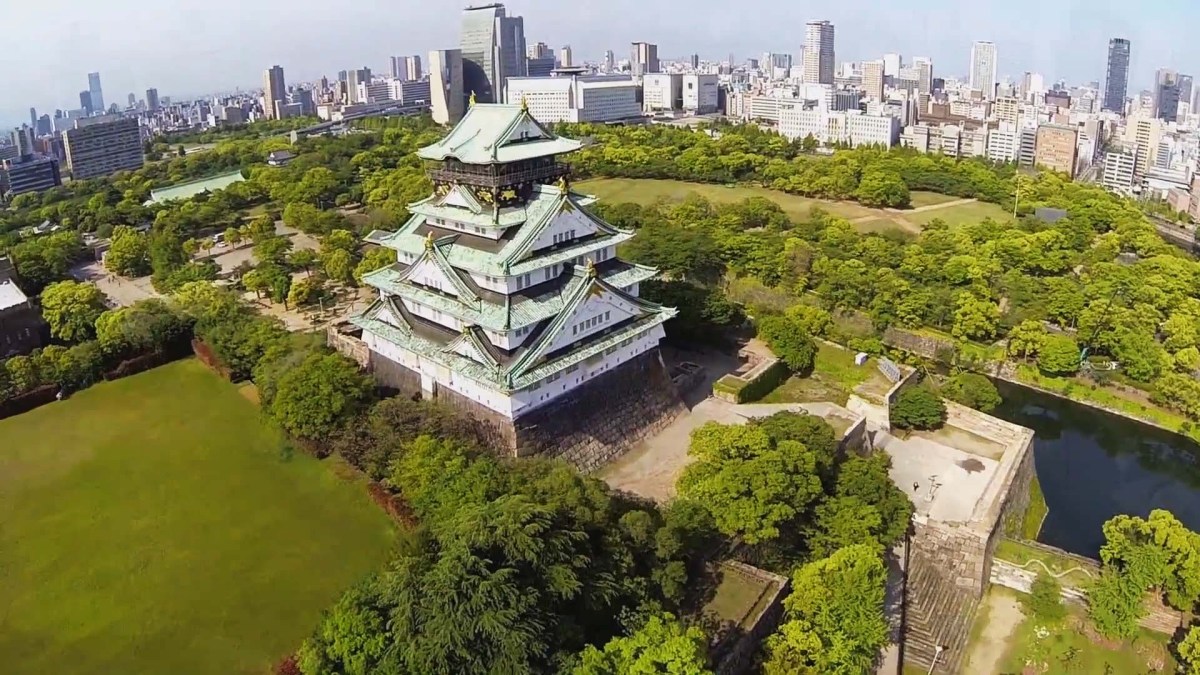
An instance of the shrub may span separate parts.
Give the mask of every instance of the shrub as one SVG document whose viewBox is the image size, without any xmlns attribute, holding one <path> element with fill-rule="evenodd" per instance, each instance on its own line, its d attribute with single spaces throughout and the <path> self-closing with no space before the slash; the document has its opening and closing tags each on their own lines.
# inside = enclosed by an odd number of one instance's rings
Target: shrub
<svg viewBox="0 0 1200 675">
<path fill-rule="evenodd" d="M 1064 618 L 1066 614 L 1066 609 L 1062 602 L 1060 585 L 1056 579 L 1044 571 L 1041 571 L 1032 583 L 1030 594 L 1021 596 L 1021 601 L 1029 612 L 1038 619 L 1045 622 L 1056 622 Z"/>
<path fill-rule="evenodd" d="M 817 347 L 810 335 L 802 331 L 795 321 L 787 317 L 773 316 L 764 318 L 760 323 L 758 333 L 767 343 L 776 356 L 794 372 L 805 372 L 811 370 L 815 362 Z"/>
<path fill-rule="evenodd" d="M 941 427 L 946 418 L 946 407 L 940 398 L 931 390 L 924 386 L 913 386 L 902 391 L 898 397 L 896 403 L 890 407 L 890 420 L 893 425 L 902 429 L 935 429 Z"/>
<path fill-rule="evenodd" d="M 1057 376 L 1074 374 L 1079 370 L 1080 362 L 1080 349 L 1075 340 L 1068 336 L 1062 335 L 1052 335 L 1045 338 L 1039 350 L 1037 361 L 1039 369 L 1044 373 Z"/>
<path fill-rule="evenodd" d="M 993 383 L 986 377 L 978 374 L 965 372 L 957 374 L 950 378 L 943 388 L 942 393 L 946 398 L 974 409 L 987 413 L 993 411 L 1002 401 L 997 389 Z"/>
</svg>

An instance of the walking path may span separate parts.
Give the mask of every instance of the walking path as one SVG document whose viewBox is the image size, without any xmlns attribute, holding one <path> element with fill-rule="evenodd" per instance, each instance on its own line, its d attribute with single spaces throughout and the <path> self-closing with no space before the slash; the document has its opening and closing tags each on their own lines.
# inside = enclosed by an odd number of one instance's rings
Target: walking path
<svg viewBox="0 0 1200 675">
<path fill-rule="evenodd" d="M 916 224 L 906 220 L 904 216 L 960 206 L 979 201 L 973 198 L 965 198 L 946 202 L 909 209 L 901 209 L 887 208 L 881 210 L 889 214 L 895 214 L 893 218 L 882 218 L 878 213 L 859 217 L 849 220 L 850 224 L 861 224 L 881 220 L 891 220 L 899 226 L 919 231 L 921 227 Z"/>
<path fill-rule="evenodd" d="M 974 643 L 968 655 L 965 671 L 979 675 L 995 675 L 1000 669 L 1009 646 L 1009 641 L 1025 617 L 1017 599 L 1008 593 L 992 591 L 988 593 L 977 620 L 987 621 L 979 637 Z"/>
</svg>

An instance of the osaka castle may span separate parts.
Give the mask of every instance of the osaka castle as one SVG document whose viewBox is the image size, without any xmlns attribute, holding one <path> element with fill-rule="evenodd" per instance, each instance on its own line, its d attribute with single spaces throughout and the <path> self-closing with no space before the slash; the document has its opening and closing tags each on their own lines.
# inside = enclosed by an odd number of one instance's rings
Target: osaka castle
<svg viewBox="0 0 1200 675">
<path fill-rule="evenodd" d="M 557 441 L 553 435 L 602 440 L 604 433 L 582 427 L 601 423 L 624 401 L 632 401 L 648 419 L 678 402 L 678 394 L 644 390 L 671 386 L 658 352 L 664 324 L 677 311 L 639 298 L 639 284 L 656 276 L 657 270 L 617 259 L 617 247 L 635 234 L 612 226 L 590 210 L 596 199 L 570 188 L 570 168 L 558 159 L 581 148 L 581 142 L 558 137 L 532 117 L 524 105 L 474 104 L 443 141 L 417 151 L 435 187 L 432 196 L 408 206 L 412 217 L 396 232 L 373 231 L 366 240 L 397 251 L 397 263 L 364 276 L 363 281 L 379 291 L 378 299 L 351 322 L 361 329 L 371 369 L 384 384 L 431 399 L 443 400 L 487 422 L 508 450 L 517 455 L 545 452 Z"/>
</svg>

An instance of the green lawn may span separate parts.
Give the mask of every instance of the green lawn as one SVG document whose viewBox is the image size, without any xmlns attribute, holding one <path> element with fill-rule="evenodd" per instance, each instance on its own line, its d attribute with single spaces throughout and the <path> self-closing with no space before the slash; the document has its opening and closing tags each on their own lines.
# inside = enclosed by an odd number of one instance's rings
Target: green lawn
<svg viewBox="0 0 1200 675">
<path fill-rule="evenodd" d="M 1046 675 L 1068 675 L 1079 673 L 1101 675 L 1108 672 L 1118 675 L 1157 672 L 1168 673 L 1175 672 L 1174 662 L 1167 648 L 1168 636 L 1142 630 L 1133 640 L 1126 642 L 1110 642 L 1099 637 L 1079 610 L 1074 609 L 1064 625 L 1047 627 L 1032 619 L 1024 620 L 1011 638 L 1010 649 L 1004 663 L 1003 673 L 1021 673 L 1028 663 L 1038 664 L 1037 672 Z"/>
<path fill-rule="evenodd" d="M 1085 567 L 1076 560 L 1067 556 L 1060 555 L 1044 549 L 1034 547 L 1010 538 L 1001 538 L 996 544 L 995 557 L 1036 572 L 1050 570 L 1062 584 L 1079 587 L 1084 587 L 1092 581 L 1097 572 L 1095 567 Z M 1025 567 L 1031 560 L 1037 560 L 1044 564 L 1045 568 L 1036 564 Z"/>
<path fill-rule="evenodd" d="M 389 519 L 370 500 L 363 487 L 335 474 L 335 465 L 286 451 L 280 434 L 262 424 L 258 409 L 232 385 L 215 376 L 193 359 L 85 390 L 67 400 L 0 422 L 0 661 L 5 675 L 176 673 L 226 675 L 260 674 L 300 643 L 342 591 L 384 563 L 396 537 Z"/>
<path fill-rule="evenodd" d="M 989 217 L 997 221 L 1012 220 L 1011 214 L 998 205 L 991 203 L 979 201 L 916 213 L 904 214 L 905 219 L 922 227 L 935 219 L 939 219 L 952 226 L 968 225 L 979 222 Z"/>
<path fill-rule="evenodd" d="M 940 204 L 959 200 L 961 198 L 950 195 L 945 195 L 940 193 L 923 191 L 911 191 L 910 196 L 910 206 L 915 209 L 916 208 Z"/>
<path fill-rule="evenodd" d="M 818 351 L 812 373 L 804 377 L 792 376 L 758 402 L 775 404 L 782 403 L 830 402 L 845 406 L 851 392 L 858 386 L 871 379 L 878 373 L 874 359 L 859 367 L 854 364 L 854 352 L 818 341 Z"/>
<path fill-rule="evenodd" d="M 644 205 L 651 204 L 660 199 L 671 201 L 682 200 L 691 193 L 696 193 L 714 202 L 721 203 L 737 202 L 753 196 L 765 197 L 774 201 L 794 220 L 807 220 L 812 206 L 818 206 L 835 215 L 849 219 L 867 216 L 883 212 L 850 202 L 838 202 L 810 199 L 760 187 L 718 185 L 669 180 L 605 178 L 582 181 L 575 185 L 580 192 L 591 194 L 612 203 L 632 202 Z"/>
</svg>

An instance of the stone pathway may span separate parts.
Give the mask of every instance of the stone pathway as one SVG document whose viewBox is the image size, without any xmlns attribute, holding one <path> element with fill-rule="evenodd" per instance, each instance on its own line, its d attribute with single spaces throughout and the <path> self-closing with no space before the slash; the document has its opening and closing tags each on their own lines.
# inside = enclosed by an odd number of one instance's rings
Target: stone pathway
<svg viewBox="0 0 1200 675">
<path fill-rule="evenodd" d="M 1018 627 L 1025 618 L 1018 600 L 1010 594 L 993 590 L 987 597 L 981 611 L 987 622 L 977 641 L 971 646 L 964 671 L 980 675 L 996 675 L 999 671 L 1009 647 L 1009 641 Z"/>
</svg>

